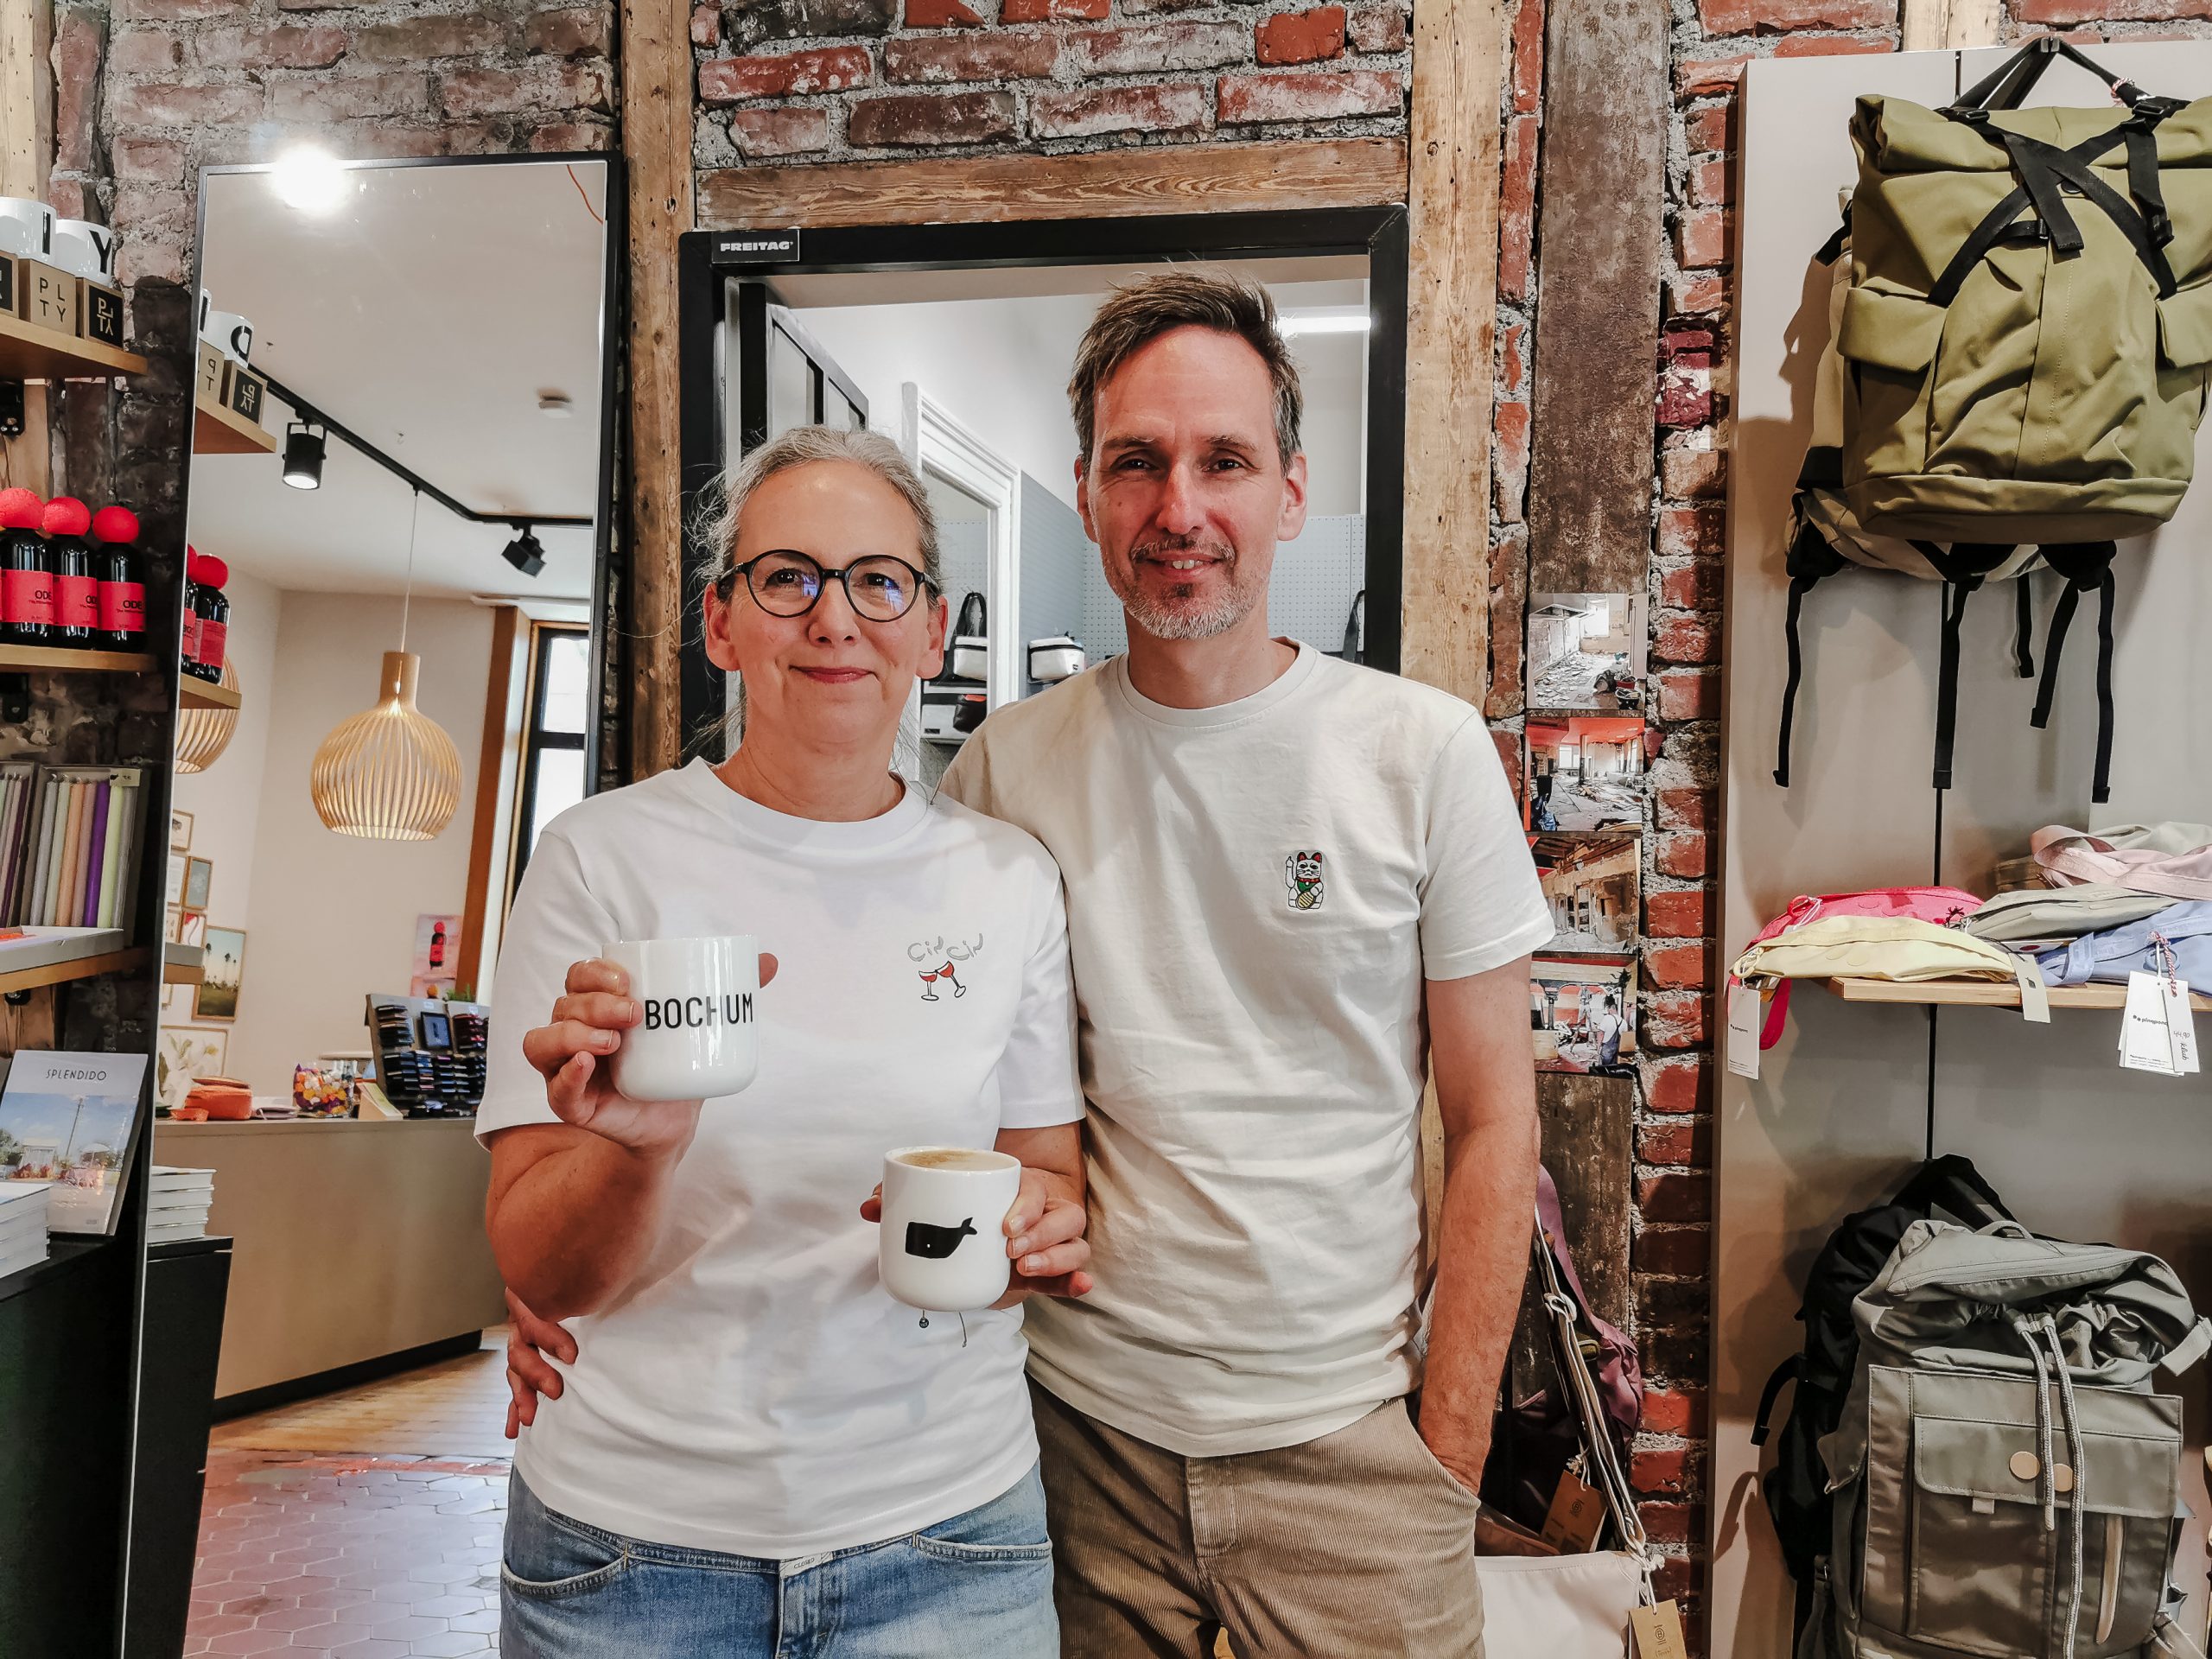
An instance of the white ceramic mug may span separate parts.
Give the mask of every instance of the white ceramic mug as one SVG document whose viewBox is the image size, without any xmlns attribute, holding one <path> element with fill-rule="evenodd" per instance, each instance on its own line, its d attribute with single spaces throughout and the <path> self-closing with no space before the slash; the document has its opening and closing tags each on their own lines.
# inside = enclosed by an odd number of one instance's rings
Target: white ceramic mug
<svg viewBox="0 0 2212 1659">
<path fill-rule="evenodd" d="M 35 199 L 0 197 L 0 251 L 45 259 L 51 258 L 54 213 L 49 206 Z"/>
<path fill-rule="evenodd" d="M 54 222 L 53 240 L 54 262 L 73 274 L 102 283 L 112 283 L 115 273 L 116 234 L 111 228 L 91 221 L 60 219 Z"/>
<path fill-rule="evenodd" d="M 244 365 L 249 361 L 253 334 L 252 324 L 242 315 L 210 309 L 206 315 L 200 332 L 201 338 L 216 346 L 234 360 Z"/>
<path fill-rule="evenodd" d="M 1006 1294 L 1012 1266 L 1003 1224 L 1020 1192 L 1021 1166 L 1017 1159 L 996 1151 L 939 1147 L 917 1147 L 897 1149 L 885 1155 L 878 1266 L 884 1287 L 897 1300 L 923 1310 L 950 1313 L 988 1308 Z"/>
<path fill-rule="evenodd" d="M 757 1072 L 758 1051 L 755 1005 L 759 995 L 759 950 L 752 936 L 620 941 L 604 944 L 600 955 L 626 969 L 630 995 L 644 1007 L 644 1022 L 626 1031 L 611 1059 L 615 1088 L 627 1098 L 642 1101 L 703 1101 L 733 1094 L 749 1085 Z"/>
</svg>

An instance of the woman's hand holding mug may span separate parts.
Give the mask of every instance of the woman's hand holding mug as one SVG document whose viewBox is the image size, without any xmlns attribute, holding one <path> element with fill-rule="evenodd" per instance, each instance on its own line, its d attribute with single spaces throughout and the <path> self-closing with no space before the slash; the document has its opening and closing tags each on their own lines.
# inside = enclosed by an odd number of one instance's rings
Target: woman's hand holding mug
<svg viewBox="0 0 2212 1659">
<path fill-rule="evenodd" d="M 558 1118 L 645 1156 L 679 1155 L 694 1135 L 702 1100 L 639 1101 L 620 1093 L 610 1063 L 628 1033 L 645 1022 L 645 1008 L 632 994 L 628 969 L 603 957 L 572 963 L 548 1025 L 531 1029 L 524 1037 L 524 1057 L 547 1078 L 548 1103 Z M 759 983 L 766 987 L 778 969 L 774 956 L 759 953 Z"/>
</svg>

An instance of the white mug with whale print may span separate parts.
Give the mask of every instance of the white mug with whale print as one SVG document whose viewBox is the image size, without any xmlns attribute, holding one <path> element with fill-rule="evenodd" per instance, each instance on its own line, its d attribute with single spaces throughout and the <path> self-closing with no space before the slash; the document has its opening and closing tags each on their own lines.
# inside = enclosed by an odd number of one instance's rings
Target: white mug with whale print
<svg viewBox="0 0 2212 1659">
<path fill-rule="evenodd" d="M 1004 1223 L 1020 1195 L 1022 1166 L 1014 1157 L 996 1151 L 944 1147 L 912 1147 L 886 1154 L 882 1179 L 878 1270 L 884 1287 L 895 1299 L 922 1310 L 950 1313 L 988 1308 L 1006 1294 L 1011 1267 Z"/>
<path fill-rule="evenodd" d="M 629 995 L 642 1005 L 643 1022 L 625 1031 L 611 1060 L 614 1086 L 625 1097 L 643 1102 L 707 1100 L 735 1093 L 750 1084 L 757 1073 L 758 1049 L 755 1005 L 760 992 L 758 944 L 753 936 L 620 941 L 602 945 L 601 957 L 622 967 L 629 976 Z"/>
</svg>

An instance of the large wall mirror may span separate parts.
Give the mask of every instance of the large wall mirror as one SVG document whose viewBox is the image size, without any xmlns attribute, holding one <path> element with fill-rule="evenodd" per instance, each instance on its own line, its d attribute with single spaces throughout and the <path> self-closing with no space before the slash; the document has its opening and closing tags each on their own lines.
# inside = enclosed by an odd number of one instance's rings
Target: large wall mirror
<svg viewBox="0 0 2212 1659">
<path fill-rule="evenodd" d="M 195 565 L 168 845 L 168 972 L 160 1023 L 150 1262 L 206 1233 L 230 1241 L 230 1281 L 213 1365 L 214 1458 L 253 1459 L 270 1409 L 372 1373 L 475 1345 L 504 1311 L 481 1218 L 488 1160 L 470 1134 L 484 1072 L 485 1008 L 501 923 L 540 826 L 592 788 L 600 771 L 600 677 L 611 488 L 617 167 L 598 155 L 356 164 L 306 155 L 202 175 L 198 378 L 187 524 Z M 160 1468 L 165 1437 L 143 1436 L 133 1554 L 131 1623 L 182 1630 L 200 1505 L 197 1468 Z M 150 1278 L 143 1393 L 156 1398 L 182 1359 Z"/>
</svg>

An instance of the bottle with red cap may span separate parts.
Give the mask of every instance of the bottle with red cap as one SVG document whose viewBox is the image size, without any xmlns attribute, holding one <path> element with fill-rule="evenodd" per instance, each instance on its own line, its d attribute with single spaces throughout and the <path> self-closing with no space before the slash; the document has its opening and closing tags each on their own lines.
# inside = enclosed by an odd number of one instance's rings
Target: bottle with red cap
<svg viewBox="0 0 2212 1659">
<path fill-rule="evenodd" d="M 143 648 L 145 628 L 143 567 L 136 543 L 139 524 L 137 516 L 127 508 L 110 505 L 92 515 L 93 570 L 97 583 L 98 619 L 96 644 L 104 649 L 123 652 Z"/>
<path fill-rule="evenodd" d="M 225 662 L 229 605 L 220 590 L 228 578 L 227 563 L 216 556 L 200 555 L 194 605 L 199 619 L 197 672 L 199 677 L 211 683 L 219 683 Z"/>
<path fill-rule="evenodd" d="M 0 640 L 16 645 L 50 645 L 54 614 L 52 562 L 41 528 L 45 504 L 29 488 L 12 487 L 0 491 Z"/>
<path fill-rule="evenodd" d="M 181 623 L 181 667 L 183 673 L 196 677 L 205 677 L 199 666 L 200 648 L 199 576 L 201 557 L 188 543 L 186 552 L 186 581 Z"/>
<path fill-rule="evenodd" d="M 41 524 L 53 563 L 55 617 L 52 644 L 77 647 L 91 647 L 98 623 L 98 583 L 93 573 L 92 550 L 86 537 L 91 528 L 91 512 L 80 499 L 67 496 L 54 498 L 46 505 Z"/>
</svg>

